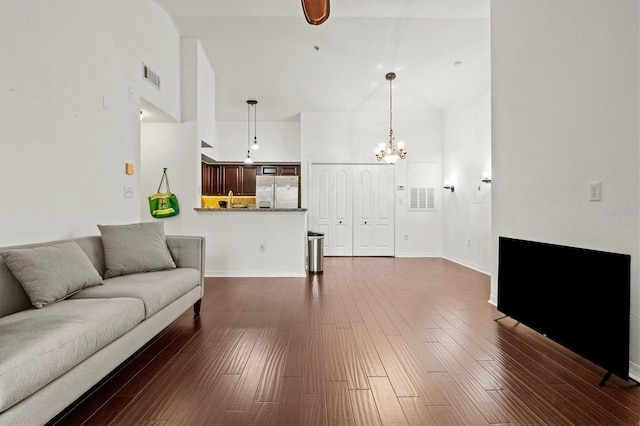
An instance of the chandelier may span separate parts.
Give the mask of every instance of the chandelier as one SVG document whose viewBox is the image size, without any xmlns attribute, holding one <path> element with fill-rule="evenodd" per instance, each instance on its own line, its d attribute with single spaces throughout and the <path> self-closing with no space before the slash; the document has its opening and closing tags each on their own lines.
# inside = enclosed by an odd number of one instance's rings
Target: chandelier
<svg viewBox="0 0 640 426">
<path fill-rule="evenodd" d="M 390 125 L 389 140 L 388 144 L 382 143 L 378 145 L 375 151 L 375 155 L 378 161 L 384 160 L 388 163 L 393 164 L 400 158 L 405 160 L 407 153 L 403 142 L 394 143 L 395 138 L 393 137 L 392 120 L 392 82 L 395 78 L 396 74 L 392 72 L 388 72 L 385 77 L 389 82 L 390 100 Z"/>
<path fill-rule="evenodd" d="M 257 100 L 247 100 L 248 108 L 248 135 L 247 156 L 245 160 L 244 159 L 244 164 L 253 164 L 253 160 L 251 158 L 250 153 L 252 147 L 255 150 L 260 149 L 257 141 L 256 130 L 256 121 L 257 117 L 256 108 Z M 255 108 L 254 109 L 254 137 L 253 146 L 251 143 L 251 107 Z"/>
</svg>

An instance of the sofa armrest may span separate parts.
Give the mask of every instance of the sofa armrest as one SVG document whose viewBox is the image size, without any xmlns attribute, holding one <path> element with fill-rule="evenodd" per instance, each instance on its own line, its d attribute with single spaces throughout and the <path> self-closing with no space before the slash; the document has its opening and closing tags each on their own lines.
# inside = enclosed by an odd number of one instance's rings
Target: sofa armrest
<svg viewBox="0 0 640 426">
<path fill-rule="evenodd" d="M 204 279 L 205 244 L 205 237 L 199 236 L 183 236 L 167 235 L 166 238 L 167 245 L 177 267 L 198 269 L 201 274 L 201 285 L 203 285 Z"/>
</svg>

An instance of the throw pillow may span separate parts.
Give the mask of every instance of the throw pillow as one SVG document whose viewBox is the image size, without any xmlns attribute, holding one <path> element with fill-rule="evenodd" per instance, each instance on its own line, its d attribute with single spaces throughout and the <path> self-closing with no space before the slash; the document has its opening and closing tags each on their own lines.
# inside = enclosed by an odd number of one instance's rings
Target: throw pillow
<svg viewBox="0 0 640 426">
<path fill-rule="evenodd" d="M 47 305 L 66 298 L 86 287 L 102 284 L 102 278 L 80 246 L 74 242 L 67 242 L 44 246 L 8 250 L 1 253 L 6 265 L 21 285 L 29 297 L 32 304 L 35 308 L 42 308 Z"/>
<path fill-rule="evenodd" d="M 148 222 L 135 224 L 119 225 L 97 225 L 101 233 L 105 257 L 105 270 L 104 279 L 108 278 L 135 273 L 177 268 L 167 246 L 163 222 Z"/>
</svg>

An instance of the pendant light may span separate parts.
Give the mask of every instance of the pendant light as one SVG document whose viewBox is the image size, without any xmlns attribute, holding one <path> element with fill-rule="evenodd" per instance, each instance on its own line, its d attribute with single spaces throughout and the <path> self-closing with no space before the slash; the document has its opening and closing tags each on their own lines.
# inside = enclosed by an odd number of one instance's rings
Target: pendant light
<svg viewBox="0 0 640 426">
<path fill-rule="evenodd" d="M 248 129 L 247 156 L 245 160 L 244 159 L 244 164 L 253 164 L 253 160 L 252 160 L 250 155 L 251 147 L 251 140 L 250 133 L 251 125 L 250 127 L 251 121 L 250 119 L 251 115 L 251 106 L 257 104 L 257 101 L 253 100 L 247 100 L 248 108 L 248 126 L 247 124 Z"/>
<path fill-rule="evenodd" d="M 380 143 L 375 150 L 375 155 L 378 161 L 383 160 L 383 159 L 388 163 L 394 164 L 399 158 L 403 159 L 406 158 L 407 153 L 403 142 L 394 143 L 392 124 L 392 81 L 396 78 L 396 74 L 392 72 L 388 72 L 385 77 L 389 82 L 390 100 L 390 125 L 389 140 L 388 144 Z"/>
<path fill-rule="evenodd" d="M 257 150 L 260 148 L 258 144 L 257 137 L 257 101 L 253 100 L 254 101 L 250 101 L 250 103 L 253 107 L 254 113 L 254 138 L 252 146 L 251 146 L 253 150 Z"/>
</svg>

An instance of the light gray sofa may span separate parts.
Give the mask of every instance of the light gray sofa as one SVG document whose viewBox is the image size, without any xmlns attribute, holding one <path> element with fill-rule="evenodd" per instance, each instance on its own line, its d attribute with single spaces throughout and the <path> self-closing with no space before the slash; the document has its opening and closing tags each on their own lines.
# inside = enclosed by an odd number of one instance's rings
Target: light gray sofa
<svg viewBox="0 0 640 426">
<path fill-rule="evenodd" d="M 197 316 L 203 295 L 205 247 L 204 237 L 188 236 L 165 236 L 161 233 L 176 267 L 162 270 L 126 274 L 105 279 L 105 250 L 102 235 L 19 246 L 0 248 L 0 425 L 33 425 L 44 424 L 61 412 L 192 306 Z M 33 303 L 32 293 L 27 294 L 21 282 L 7 265 L 7 255 L 11 250 L 56 246 L 64 242 L 76 242 L 99 273 L 102 284 L 83 288 L 70 296 L 37 309 Z"/>
</svg>

